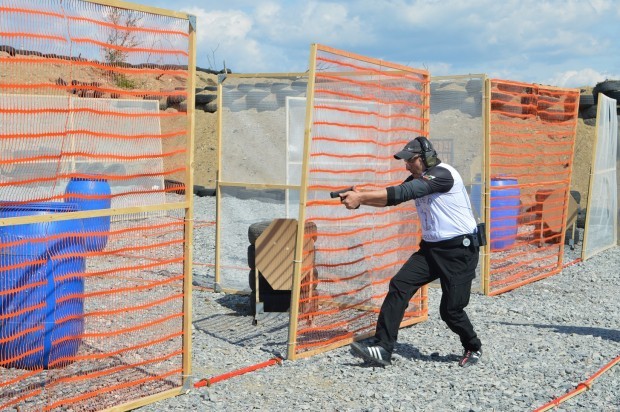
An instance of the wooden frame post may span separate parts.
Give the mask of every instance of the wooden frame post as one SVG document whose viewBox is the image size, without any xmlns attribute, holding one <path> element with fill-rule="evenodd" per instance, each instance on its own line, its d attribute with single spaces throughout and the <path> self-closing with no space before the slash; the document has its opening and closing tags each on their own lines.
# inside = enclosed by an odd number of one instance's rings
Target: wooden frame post
<svg viewBox="0 0 620 412">
<path fill-rule="evenodd" d="M 215 187 L 216 192 L 215 223 L 215 256 L 214 279 L 214 291 L 218 292 L 221 290 L 220 283 L 220 253 L 221 227 L 219 217 L 221 214 L 221 173 L 222 161 L 221 157 L 222 143 L 222 129 L 223 93 L 223 88 L 222 83 L 226 78 L 218 78 L 217 103 L 217 128 L 216 132 L 217 140 L 216 178 Z"/>
<path fill-rule="evenodd" d="M 483 169 L 481 185 L 483 195 L 482 199 L 482 207 L 485 225 L 486 225 L 486 245 L 482 248 L 483 256 L 483 261 L 481 271 L 482 290 L 485 295 L 490 294 L 490 233 L 491 229 L 490 212 L 490 149 L 491 137 L 490 133 L 491 109 L 491 80 L 485 76 L 483 80 L 483 108 L 482 112 L 484 129 L 483 128 L 484 136 L 483 152 L 484 154 Z"/>
<path fill-rule="evenodd" d="M 314 102 L 314 92 L 316 65 L 317 44 L 312 44 L 310 50 L 309 67 L 307 87 L 305 125 L 300 194 L 298 223 L 295 254 L 293 278 L 291 294 L 289 329 L 287 351 L 287 359 L 294 360 L 297 358 L 296 353 L 296 345 L 299 307 L 301 276 L 301 272 L 303 261 L 303 249 L 305 229 L 305 219 L 307 195 L 307 189 L 310 155 L 310 147 L 312 135 L 312 129 Z"/>
<path fill-rule="evenodd" d="M 193 233 L 193 202 L 194 148 L 195 104 L 196 51 L 196 35 L 195 18 L 188 16 L 189 36 L 188 81 L 187 86 L 188 93 L 187 104 L 187 114 L 188 140 L 187 144 L 188 152 L 186 157 L 185 194 L 186 205 L 185 210 L 184 265 L 184 281 L 183 288 L 184 292 L 183 309 L 184 314 L 183 321 L 183 388 L 189 390 L 192 386 L 192 377 L 191 373 L 192 361 L 191 341 L 192 337 L 192 285 Z"/>
</svg>

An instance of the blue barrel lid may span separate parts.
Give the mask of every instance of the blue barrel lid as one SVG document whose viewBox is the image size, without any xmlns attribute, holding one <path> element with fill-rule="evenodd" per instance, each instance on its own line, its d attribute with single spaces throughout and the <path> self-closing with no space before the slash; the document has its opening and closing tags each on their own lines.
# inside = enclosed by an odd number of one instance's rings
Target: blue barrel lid
<svg viewBox="0 0 620 412">
<path fill-rule="evenodd" d="M 491 185 L 499 185 L 510 184 L 514 185 L 518 184 L 518 180 L 514 177 L 507 175 L 496 175 L 491 177 Z"/>
<path fill-rule="evenodd" d="M 87 177 L 79 177 L 75 176 L 70 178 L 71 181 L 94 181 L 107 182 L 106 178 L 100 175 L 96 174 L 92 174 Z"/>
<path fill-rule="evenodd" d="M 4 204 L 0 201 L 0 215 L 5 216 L 15 216 L 39 214 L 50 213 L 56 213 L 78 211 L 79 207 L 76 203 L 56 202 L 50 202 L 34 203 L 22 204 L 8 203 Z"/>
</svg>

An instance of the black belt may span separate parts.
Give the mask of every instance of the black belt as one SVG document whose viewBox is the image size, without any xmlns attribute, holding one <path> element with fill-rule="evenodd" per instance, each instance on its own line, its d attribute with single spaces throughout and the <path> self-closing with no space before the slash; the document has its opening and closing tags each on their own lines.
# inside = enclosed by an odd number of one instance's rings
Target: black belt
<svg viewBox="0 0 620 412">
<path fill-rule="evenodd" d="M 452 247 L 463 246 L 468 247 L 473 244 L 475 246 L 480 246 L 476 234 L 467 234 L 465 235 L 460 235 L 450 239 L 439 241 L 434 242 L 424 241 L 428 247 Z"/>
</svg>

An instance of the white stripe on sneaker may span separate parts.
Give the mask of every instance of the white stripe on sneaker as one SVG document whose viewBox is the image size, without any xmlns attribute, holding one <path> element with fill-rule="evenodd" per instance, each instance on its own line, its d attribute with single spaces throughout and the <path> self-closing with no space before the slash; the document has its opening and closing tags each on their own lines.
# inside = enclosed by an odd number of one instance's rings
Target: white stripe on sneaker
<svg viewBox="0 0 620 412">
<path fill-rule="evenodd" d="M 372 356 L 380 360 L 383 360 L 380 350 L 378 347 L 369 347 L 369 350 Z"/>
</svg>

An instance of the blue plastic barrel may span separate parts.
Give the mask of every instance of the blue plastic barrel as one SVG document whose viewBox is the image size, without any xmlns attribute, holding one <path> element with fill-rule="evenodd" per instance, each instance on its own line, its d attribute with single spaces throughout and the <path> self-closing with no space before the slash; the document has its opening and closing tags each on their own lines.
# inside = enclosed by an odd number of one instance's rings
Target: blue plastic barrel
<svg viewBox="0 0 620 412">
<path fill-rule="evenodd" d="M 503 186 L 516 186 L 518 183 L 517 179 L 505 177 L 495 177 L 491 179 L 491 220 L 490 229 L 491 249 L 493 250 L 506 248 L 514 244 L 517 233 L 517 225 L 520 206 L 520 189 L 517 187 L 511 187 L 503 188 Z M 478 175 L 471 187 L 470 194 L 471 203 L 475 213 L 482 217 L 483 212 L 481 209 L 482 200 L 481 183 Z"/>
<path fill-rule="evenodd" d="M 501 177 L 495 177 L 491 179 L 491 221 L 490 228 L 491 250 L 503 249 L 512 246 L 516 239 L 518 227 L 518 218 L 520 206 L 520 190 L 517 186 L 518 182 L 515 178 Z"/>
<path fill-rule="evenodd" d="M 66 234 L 81 234 L 83 228 L 80 220 L 66 220 L 0 227 L 0 366 L 6 368 L 32 369 L 61 367 L 71 362 L 67 357 L 75 356 L 79 347 L 84 327 L 83 316 L 83 294 L 84 290 L 83 275 L 85 268 L 84 258 L 76 254 L 84 253 L 83 238 Z M 76 204 L 55 202 L 12 206 L 0 206 L 0 218 L 70 212 L 79 210 Z"/>
<path fill-rule="evenodd" d="M 109 184 L 106 179 L 95 176 L 88 178 L 71 178 L 65 190 L 66 202 L 78 204 L 79 210 L 92 210 L 109 209 L 111 205 L 111 189 Z M 83 219 L 84 229 L 88 232 L 109 232 L 110 226 L 110 216 L 104 216 Z M 104 249 L 108 240 L 108 235 L 90 236 L 86 238 L 85 246 L 87 251 L 100 251 Z"/>
</svg>

